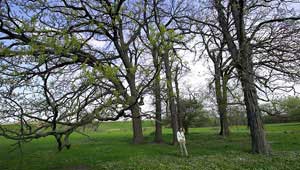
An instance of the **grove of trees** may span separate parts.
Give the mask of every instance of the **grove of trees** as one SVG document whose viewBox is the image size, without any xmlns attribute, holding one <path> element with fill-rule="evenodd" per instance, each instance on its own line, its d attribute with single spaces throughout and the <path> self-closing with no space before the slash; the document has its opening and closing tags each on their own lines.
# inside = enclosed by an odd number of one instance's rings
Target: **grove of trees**
<svg viewBox="0 0 300 170">
<path fill-rule="evenodd" d="M 230 111 L 236 106 L 245 107 L 248 127 L 250 131 L 252 153 L 269 154 L 271 149 L 265 134 L 262 117 L 264 113 L 274 116 L 275 105 L 270 105 L 271 111 L 267 111 L 259 102 L 272 103 L 278 94 L 290 92 L 298 93 L 295 84 L 299 83 L 300 71 L 300 3 L 296 0 L 287 1 L 277 0 L 205 0 L 195 1 L 173 0 L 0 0 L 0 135 L 20 143 L 52 135 L 57 141 L 58 150 L 70 147 L 69 135 L 78 128 L 94 122 L 113 121 L 131 117 L 133 134 L 132 141 L 136 145 L 144 142 L 142 119 L 151 116 L 155 121 L 155 142 L 159 143 L 163 142 L 162 119 L 169 114 L 173 136 L 171 144 L 177 144 L 176 133 L 180 127 L 187 129 L 192 124 L 209 121 L 200 99 L 192 95 L 188 98 L 184 94 L 186 89 L 180 86 L 180 78 L 184 76 L 188 70 L 187 58 L 207 59 L 213 78 L 211 84 L 220 122 L 220 135 L 225 137 L 230 135 Z M 154 99 L 154 113 L 143 112 L 141 108 L 147 95 L 152 95 Z M 290 114 L 298 114 L 290 106 L 299 102 L 299 97 L 282 102 L 281 106 Z M 15 128 L 11 127 L 6 123 L 15 123 Z M 202 64 L 197 67 L 207 67 Z M 188 119 L 195 118 L 193 122 Z"/>
</svg>

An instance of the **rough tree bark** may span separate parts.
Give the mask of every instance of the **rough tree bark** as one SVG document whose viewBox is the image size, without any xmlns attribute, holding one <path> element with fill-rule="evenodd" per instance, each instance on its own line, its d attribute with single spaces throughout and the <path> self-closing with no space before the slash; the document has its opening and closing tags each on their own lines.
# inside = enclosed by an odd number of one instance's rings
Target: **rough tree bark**
<svg viewBox="0 0 300 170">
<path fill-rule="evenodd" d="M 206 50 L 209 57 L 212 61 L 214 64 L 214 77 L 215 89 L 215 93 L 220 124 L 220 130 L 219 135 L 223 136 L 224 137 L 228 136 L 230 132 L 229 129 L 229 124 L 227 114 L 228 103 L 227 94 L 227 88 L 228 80 L 230 76 L 230 74 L 233 68 L 230 63 L 226 65 L 226 63 L 231 59 L 229 58 L 224 62 L 223 63 L 224 58 L 223 57 L 224 47 L 225 45 L 223 35 L 221 39 L 219 37 L 220 42 L 217 41 L 217 36 L 214 32 L 212 34 L 214 41 L 206 41 L 205 39 L 205 35 L 203 34 L 202 36 L 205 47 Z M 212 42 L 216 44 L 218 48 L 214 50 L 208 42 Z"/>
<path fill-rule="evenodd" d="M 161 112 L 162 114 L 161 95 L 160 78 L 160 72 L 159 72 L 156 77 L 154 81 L 153 88 L 154 95 L 155 99 L 155 135 L 154 142 L 158 143 L 162 143 L 163 142 L 162 133 L 162 125 Z M 156 68 L 159 67 L 160 67 L 158 57 L 158 53 L 156 49 L 152 50 L 152 53 L 154 65 Z"/>
<path fill-rule="evenodd" d="M 128 97 L 128 101 L 133 102 L 138 96 L 138 91 L 136 85 L 136 71 L 134 68 L 134 66 L 128 55 L 128 48 L 123 48 L 119 47 L 119 53 L 121 54 L 122 58 L 121 58 L 126 68 L 127 73 L 126 75 L 126 79 L 128 83 L 130 91 L 130 96 L 126 96 Z M 140 109 L 138 103 L 135 103 L 131 108 L 132 119 L 133 137 L 133 142 L 134 144 L 138 144 L 142 143 L 144 139 L 143 135 L 142 126 L 142 122 L 140 114 Z M 124 47 L 126 47 L 124 42 L 123 42 L 121 43 L 120 44 Z"/>
<path fill-rule="evenodd" d="M 143 142 L 144 140 L 142 128 L 142 122 L 139 111 L 139 107 L 140 106 L 137 105 L 133 106 L 131 110 L 133 118 L 132 119 L 133 135 L 133 143 L 135 144 L 139 144 Z"/>
<path fill-rule="evenodd" d="M 222 31 L 227 43 L 230 53 L 233 58 L 242 86 L 244 95 L 244 101 L 246 106 L 248 122 L 248 125 L 250 128 L 252 147 L 252 153 L 267 154 L 270 152 L 270 148 L 267 142 L 264 130 L 262 121 L 260 116 L 261 114 L 258 104 L 258 98 L 255 83 L 254 77 L 253 62 L 251 54 L 250 42 L 248 41 L 245 33 L 244 14 L 244 0 L 237 1 L 233 0 L 230 2 L 232 14 L 235 26 L 237 32 L 238 44 L 238 48 L 236 44 L 233 37 L 230 33 L 229 26 L 226 22 L 226 18 L 223 10 L 223 6 L 220 0 L 214 0 L 215 7 L 218 13 L 218 21 L 221 27 Z"/>
<path fill-rule="evenodd" d="M 179 128 L 182 128 L 183 126 L 183 116 L 181 107 L 180 98 L 179 84 L 178 82 L 179 66 L 177 65 L 175 69 L 175 75 L 174 79 L 176 94 L 177 111 L 178 117 L 178 122 Z"/>
<path fill-rule="evenodd" d="M 143 135 L 142 126 L 142 122 L 140 114 L 140 109 L 138 104 L 137 103 L 131 108 L 132 118 L 133 138 L 133 142 L 134 144 L 138 144 L 142 143 L 144 139 Z M 136 88 L 135 79 L 135 74 L 132 74 L 129 70 L 128 79 L 129 85 L 131 93 L 131 96 L 130 96 L 132 99 L 136 99 L 138 97 L 138 93 Z"/>
<path fill-rule="evenodd" d="M 245 50 L 241 50 L 241 54 L 245 56 L 246 57 L 241 57 L 247 60 L 241 62 L 240 60 L 241 66 L 242 67 L 238 69 L 238 73 L 241 81 L 244 95 L 244 100 L 246 107 L 247 113 L 248 125 L 250 128 L 251 137 L 252 145 L 252 152 L 255 153 L 269 154 L 270 150 L 270 147 L 267 142 L 263 126 L 263 124 L 261 116 L 261 112 L 258 104 L 258 100 L 257 91 L 255 85 L 253 66 L 253 63 L 252 58 L 249 52 L 248 48 L 245 47 Z"/>
<path fill-rule="evenodd" d="M 217 102 L 217 106 L 220 118 L 219 117 L 220 123 L 220 130 L 219 135 L 221 135 L 225 137 L 229 135 L 229 124 L 227 114 L 227 108 L 228 104 L 227 99 L 227 88 L 228 76 L 221 73 L 220 62 L 216 62 L 214 68 L 215 66 L 215 90 Z M 221 83 L 221 79 L 222 77 L 222 81 Z M 220 59 L 215 59 L 218 60 Z"/>
<path fill-rule="evenodd" d="M 178 116 L 176 112 L 175 97 L 174 90 L 173 92 L 172 79 L 171 67 L 170 64 L 169 57 L 168 53 L 164 53 L 166 54 L 163 54 L 163 58 L 165 67 L 165 71 L 167 84 L 167 92 L 169 103 L 170 110 L 171 116 L 171 123 L 173 135 L 172 144 L 174 145 L 178 143 L 176 134 L 179 128 L 178 127 Z"/>
</svg>

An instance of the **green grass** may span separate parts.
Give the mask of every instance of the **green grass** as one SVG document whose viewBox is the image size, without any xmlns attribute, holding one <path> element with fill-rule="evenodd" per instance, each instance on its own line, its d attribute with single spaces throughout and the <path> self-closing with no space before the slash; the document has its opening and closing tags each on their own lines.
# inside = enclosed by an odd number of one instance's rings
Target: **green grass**
<svg viewBox="0 0 300 170">
<path fill-rule="evenodd" d="M 50 137 L 39 139 L 23 145 L 23 155 L 18 150 L 11 152 L 13 142 L 0 137 L 0 170 L 58 170 L 92 170 L 109 169 L 114 170 L 122 169 L 127 170 L 131 169 L 160 170 L 168 169 L 172 170 L 191 169 L 191 170 L 198 169 L 259 169 L 263 170 L 274 169 L 290 170 L 300 169 L 300 123 L 278 124 L 274 124 L 266 125 L 267 137 L 272 147 L 272 155 L 268 156 L 254 155 L 250 153 L 250 141 L 248 129 L 242 126 L 235 126 L 231 127 L 231 136 L 225 139 L 216 135 L 218 131 L 217 127 L 197 128 L 192 128 L 187 138 L 187 147 L 190 154 L 190 158 L 184 158 L 180 157 L 178 147 L 167 144 L 171 139 L 171 129 L 164 129 L 164 136 L 165 144 L 155 144 L 151 142 L 153 140 L 154 122 L 147 121 L 143 123 L 146 144 L 136 145 L 131 144 L 131 123 L 127 122 L 116 122 L 102 123 L 97 132 L 91 131 L 87 132 L 89 138 L 78 133 L 72 134 L 71 138 L 72 146 L 70 150 L 65 150 L 57 152 L 54 138 Z"/>
</svg>

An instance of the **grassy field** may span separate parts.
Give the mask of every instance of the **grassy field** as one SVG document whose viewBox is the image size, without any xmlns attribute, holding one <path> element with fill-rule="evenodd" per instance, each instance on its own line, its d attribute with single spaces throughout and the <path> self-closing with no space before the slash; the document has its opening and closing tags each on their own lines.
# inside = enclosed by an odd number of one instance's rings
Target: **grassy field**
<svg viewBox="0 0 300 170">
<path fill-rule="evenodd" d="M 57 153 L 55 141 L 53 137 L 49 137 L 33 141 L 24 145 L 22 154 L 17 150 L 10 152 L 13 142 L 0 137 L 0 170 L 96 170 L 100 169 L 115 170 L 121 169 L 128 170 L 132 169 L 155 170 L 180 170 L 213 169 L 217 170 L 226 169 L 243 169 L 272 170 L 270 169 L 293 170 L 300 169 L 300 123 L 280 124 L 266 125 L 267 137 L 273 149 L 272 155 L 268 156 L 254 155 L 249 153 L 250 149 L 250 142 L 248 128 L 240 126 L 236 127 L 231 127 L 232 135 L 225 139 L 217 135 L 218 128 L 213 127 L 203 128 L 192 128 L 187 138 L 187 147 L 191 157 L 186 158 L 180 157 L 179 148 L 168 144 L 171 139 L 171 133 L 170 129 L 164 129 L 164 136 L 165 144 L 156 144 L 152 143 L 153 138 L 154 124 L 148 121 L 143 124 L 146 144 L 136 145 L 131 144 L 131 124 L 128 122 L 119 122 L 105 123 L 101 124 L 97 132 L 91 131 L 87 133 L 90 137 L 77 133 L 72 134 L 71 138 L 72 146 L 70 150 L 64 150 Z"/>
</svg>

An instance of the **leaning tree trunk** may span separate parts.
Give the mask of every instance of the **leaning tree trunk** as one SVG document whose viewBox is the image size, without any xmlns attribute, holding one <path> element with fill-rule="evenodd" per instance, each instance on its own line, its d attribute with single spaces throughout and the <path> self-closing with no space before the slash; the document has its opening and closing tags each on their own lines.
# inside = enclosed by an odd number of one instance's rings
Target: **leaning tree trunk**
<svg viewBox="0 0 300 170">
<path fill-rule="evenodd" d="M 231 7 L 231 11 L 233 18 L 236 30 L 238 41 L 238 47 L 235 43 L 235 39 L 230 33 L 230 27 L 225 16 L 223 9 L 222 0 L 215 0 L 214 3 L 216 9 L 218 13 L 218 21 L 222 30 L 222 32 L 225 38 L 227 43 L 228 49 L 232 57 L 239 75 L 240 80 L 242 85 L 244 96 L 244 100 L 246 107 L 247 112 L 248 124 L 250 128 L 252 147 L 252 152 L 257 153 L 268 154 L 270 151 L 270 147 L 268 146 L 261 118 L 261 113 L 258 104 L 258 98 L 254 78 L 253 60 L 251 54 L 250 42 L 248 42 L 245 31 L 244 16 L 245 1 L 242 0 L 238 1 L 235 0 L 230 3 Z"/>
<path fill-rule="evenodd" d="M 237 60 L 238 65 L 237 69 L 241 82 L 243 90 L 244 96 L 244 101 L 246 106 L 248 122 L 250 129 L 252 144 L 252 152 L 262 154 L 269 154 L 270 148 L 267 142 L 265 134 L 261 117 L 261 112 L 258 103 L 258 97 L 256 88 L 255 83 L 255 74 L 253 66 L 253 60 L 250 42 L 247 38 L 245 30 L 244 16 L 244 12 L 245 6 L 246 1 L 240 0 L 239 2 L 235 1 L 232 5 L 233 11 L 233 18 L 235 19 L 235 23 L 237 30 L 237 34 L 239 45 L 239 54 Z"/>
<path fill-rule="evenodd" d="M 175 97 L 172 85 L 172 75 L 170 65 L 169 57 L 167 53 L 163 56 L 164 61 L 166 77 L 167 85 L 167 92 L 169 103 L 170 110 L 171 116 L 171 123 L 173 135 L 172 143 L 173 145 L 177 144 L 177 135 L 176 135 L 179 128 L 178 127 L 178 116 L 176 112 Z"/>
<path fill-rule="evenodd" d="M 163 142 L 162 133 L 162 123 L 161 112 L 162 114 L 161 95 L 160 78 L 160 70 L 159 72 L 156 77 L 154 81 L 153 88 L 154 95 L 155 99 L 155 137 L 154 142 L 158 143 L 162 143 Z M 156 51 L 154 51 L 152 52 L 154 65 L 156 68 L 160 66 L 158 62 L 158 56 Z M 161 69 L 157 69 L 159 70 Z"/>
<path fill-rule="evenodd" d="M 241 61 L 241 68 L 238 69 L 238 73 L 240 78 L 243 90 L 244 96 L 244 100 L 246 107 L 247 113 L 248 125 L 250 128 L 251 137 L 252 145 L 252 152 L 254 153 L 258 153 L 267 154 L 270 152 L 270 148 L 267 142 L 264 130 L 261 116 L 261 112 L 259 108 L 257 92 L 254 79 L 253 63 L 252 58 L 250 55 L 246 55 Z M 244 53 L 245 54 L 249 53 L 249 51 Z"/>
</svg>

